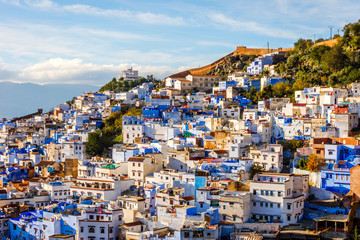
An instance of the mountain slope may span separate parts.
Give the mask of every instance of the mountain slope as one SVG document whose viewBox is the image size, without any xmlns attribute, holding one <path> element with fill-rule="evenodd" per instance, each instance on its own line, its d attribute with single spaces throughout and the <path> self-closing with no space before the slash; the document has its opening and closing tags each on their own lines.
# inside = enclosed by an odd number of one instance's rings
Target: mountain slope
<svg viewBox="0 0 360 240">
<path fill-rule="evenodd" d="M 257 56 L 262 55 L 273 52 L 279 51 L 286 52 L 290 52 L 294 50 L 294 48 L 286 48 L 270 49 L 252 48 L 248 48 L 244 46 L 238 46 L 236 50 L 217 60 L 210 64 L 206 65 L 202 67 L 190 69 L 185 71 L 174 74 L 168 77 L 175 78 L 185 78 L 188 74 L 199 75 L 204 75 L 210 73 L 215 73 L 217 68 L 221 68 L 222 65 L 227 63 L 232 57 L 241 56 Z M 341 38 L 337 39 L 333 39 L 320 42 L 315 44 L 315 46 L 323 45 L 333 47 Z"/>
</svg>

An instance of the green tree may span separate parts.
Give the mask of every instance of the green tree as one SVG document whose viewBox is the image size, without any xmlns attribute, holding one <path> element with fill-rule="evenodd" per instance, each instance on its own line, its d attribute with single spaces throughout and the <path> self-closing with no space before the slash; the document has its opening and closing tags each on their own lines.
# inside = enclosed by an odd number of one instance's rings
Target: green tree
<svg viewBox="0 0 360 240">
<path fill-rule="evenodd" d="M 125 80 L 123 82 L 123 86 L 126 88 L 130 87 L 129 86 L 129 82 Z"/>
<path fill-rule="evenodd" d="M 297 149 L 303 147 L 305 143 L 304 142 L 303 140 L 284 140 L 279 143 L 283 146 L 283 151 L 290 152 L 294 153 L 295 151 L 296 153 Z"/>
<path fill-rule="evenodd" d="M 309 55 L 310 59 L 311 59 L 317 63 L 320 63 L 321 61 L 322 56 L 328 51 L 332 48 L 329 47 L 324 45 L 319 45 L 319 46 L 312 48 L 311 51 Z"/>
<path fill-rule="evenodd" d="M 360 42 L 360 20 L 356 21 L 358 22 L 348 24 L 344 26 L 343 31 L 344 32 L 342 40 L 342 45 L 347 54 L 350 58 L 353 63 L 358 62 L 359 58 Z"/>
<path fill-rule="evenodd" d="M 345 66 L 346 58 L 347 58 L 345 54 L 343 54 L 342 49 L 339 45 L 337 45 L 333 47 L 328 51 L 327 51 L 322 55 L 321 60 L 323 67 L 324 71 L 331 72 L 336 72 L 341 70 Z"/>
<path fill-rule="evenodd" d="M 250 171 L 250 179 L 253 179 L 256 174 L 260 173 L 265 171 L 265 170 L 262 166 L 254 164 L 251 168 Z"/>
<path fill-rule="evenodd" d="M 275 66 L 275 70 L 278 74 L 282 75 L 284 74 L 286 70 L 285 64 L 284 62 L 280 62 Z"/>
<path fill-rule="evenodd" d="M 291 86 L 290 86 L 284 82 L 279 82 L 272 86 L 273 94 L 273 96 L 276 97 L 282 97 L 289 96 L 292 92 Z"/>
<path fill-rule="evenodd" d="M 142 109 L 140 108 L 134 108 L 129 110 L 128 111 L 128 112 L 123 115 L 125 116 L 138 116 L 142 115 Z"/>
<path fill-rule="evenodd" d="M 253 85 L 250 90 L 246 96 L 246 98 L 247 98 L 253 101 L 253 103 L 256 99 L 257 90 L 256 89 Z"/>
<path fill-rule="evenodd" d="M 297 164 L 298 164 L 298 168 L 302 170 L 308 170 L 307 165 L 308 163 L 308 159 L 303 158 L 299 160 Z"/>
<path fill-rule="evenodd" d="M 313 172 L 321 170 L 321 168 L 325 166 L 326 165 L 324 159 L 318 159 L 316 155 L 312 154 L 311 153 L 308 157 L 307 168 L 309 171 Z"/>
<path fill-rule="evenodd" d="M 102 142 L 101 140 L 102 134 L 101 130 L 97 130 L 97 131 L 89 133 L 88 136 L 88 140 L 85 144 L 86 148 L 86 152 L 91 156 L 101 156 L 102 152 L 103 154 L 103 150 L 104 146 L 101 144 Z"/>
<path fill-rule="evenodd" d="M 325 41 L 323 38 L 317 38 L 319 39 L 315 40 L 315 43 L 317 43 Z"/>
</svg>

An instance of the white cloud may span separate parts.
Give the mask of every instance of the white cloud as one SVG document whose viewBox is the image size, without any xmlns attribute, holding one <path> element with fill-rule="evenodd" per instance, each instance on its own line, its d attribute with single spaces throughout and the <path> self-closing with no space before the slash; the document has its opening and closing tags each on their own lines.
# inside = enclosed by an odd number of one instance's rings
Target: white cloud
<svg viewBox="0 0 360 240">
<path fill-rule="evenodd" d="M 7 0 L 2 0 L 0 1 L 19 6 L 35 8 L 42 10 L 65 11 L 77 14 L 96 16 L 105 17 L 116 18 L 139 22 L 143 24 L 166 25 L 174 26 L 185 25 L 187 24 L 185 20 L 181 17 L 175 17 L 169 16 L 165 14 L 148 12 L 134 11 L 118 9 L 104 9 L 88 5 L 82 4 L 60 5 L 50 0 L 23 0 L 23 2 L 18 0 L 14 2 Z"/>
<path fill-rule="evenodd" d="M 117 65 L 111 64 L 98 65 L 93 63 L 89 63 L 77 58 L 75 59 L 54 58 L 23 68 L 24 69 L 10 71 L 3 68 L 0 71 L 0 81 L 29 82 L 40 84 L 58 83 L 69 84 L 73 84 L 77 83 L 97 85 L 102 85 L 110 81 L 113 77 L 117 77 L 120 72 L 130 66 L 138 70 L 140 75 L 145 76 L 152 74 L 158 78 L 162 78 L 174 73 L 182 71 L 189 68 L 186 66 L 175 68 L 164 65 L 159 66 L 151 65 L 130 64 L 126 63 Z"/>
<path fill-rule="evenodd" d="M 57 4 L 49 0 L 24 0 L 24 3 L 28 5 L 33 7 L 45 9 L 50 8 L 56 7 L 57 5 Z"/>
<path fill-rule="evenodd" d="M 71 27 L 60 27 L 50 26 L 43 24 L 33 24 L 21 22 L 16 22 L 8 24 L 0 23 L 0 31 L 2 35 L 0 42 L 0 48 L 3 54 L 9 55 L 19 63 L 23 62 L 29 62 L 29 59 L 34 59 L 34 62 L 56 57 L 91 59 L 97 58 L 100 61 L 107 61 L 113 57 L 115 52 L 119 52 L 120 50 L 111 51 L 110 49 L 114 48 L 113 44 L 123 44 L 146 41 L 163 41 L 157 37 L 134 33 L 87 28 L 75 26 Z"/>
<path fill-rule="evenodd" d="M 279 29 L 272 27 L 263 25 L 254 21 L 244 21 L 236 20 L 232 18 L 228 17 L 221 13 L 218 13 L 214 14 L 210 14 L 209 17 L 213 21 L 218 24 L 225 25 L 232 28 L 232 30 L 241 31 L 247 31 L 257 33 L 257 34 L 262 35 L 273 37 L 278 37 L 291 39 L 295 39 L 299 36 L 298 35 L 292 31 L 284 29 Z"/>
</svg>

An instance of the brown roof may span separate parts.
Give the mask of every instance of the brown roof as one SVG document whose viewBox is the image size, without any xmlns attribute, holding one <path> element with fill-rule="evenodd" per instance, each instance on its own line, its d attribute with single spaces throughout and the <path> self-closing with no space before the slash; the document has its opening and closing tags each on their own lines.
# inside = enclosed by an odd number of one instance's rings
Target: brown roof
<svg viewBox="0 0 360 240">
<path fill-rule="evenodd" d="M 122 224 L 122 226 L 130 227 L 133 226 L 143 225 L 144 224 L 140 221 L 135 221 L 137 222 L 134 222 Z"/>
<path fill-rule="evenodd" d="M 127 160 L 130 161 L 143 162 L 145 159 L 146 158 L 140 157 L 131 157 Z"/>
<path fill-rule="evenodd" d="M 186 201 L 194 200 L 195 199 L 194 196 L 185 196 L 181 198 L 184 199 Z"/>
<path fill-rule="evenodd" d="M 191 76 L 196 77 L 221 77 L 217 75 L 202 75 L 194 74 L 190 74 Z"/>
<path fill-rule="evenodd" d="M 43 161 L 39 162 L 36 166 L 45 166 L 52 165 L 56 163 L 56 161 Z"/>
</svg>

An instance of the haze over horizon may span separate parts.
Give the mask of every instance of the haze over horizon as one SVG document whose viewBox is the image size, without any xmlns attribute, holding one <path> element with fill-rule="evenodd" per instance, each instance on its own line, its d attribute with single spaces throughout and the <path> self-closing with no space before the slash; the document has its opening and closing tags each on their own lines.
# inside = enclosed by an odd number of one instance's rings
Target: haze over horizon
<svg viewBox="0 0 360 240">
<path fill-rule="evenodd" d="M 144 0 L 136 1 L 114 0 L 97 1 L 43 0 L 0 0 L 0 30 L 2 34 L 0 41 L 1 52 L 0 61 L 0 81 L 28 82 L 39 84 L 55 83 L 59 84 L 70 83 L 103 85 L 129 66 L 139 70 L 140 75 L 154 74 L 158 78 L 190 68 L 205 65 L 233 51 L 238 45 L 251 47 L 266 48 L 269 40 L 270 48 L 291 47 L 298 38 L 314 39 L 314 33 L 317 38 L 329 38 L 329 25 L 334 26 L 333 35 L 346 24 L 359 20 L 360 4 L 356 1 L 321 0 L 316 2 L 308 0 L 297 2 L 287 0 L 267 1 L 213 1 L 209 0 L 176 2 L 157 0 L 149 2 Z"/>
</svg>

